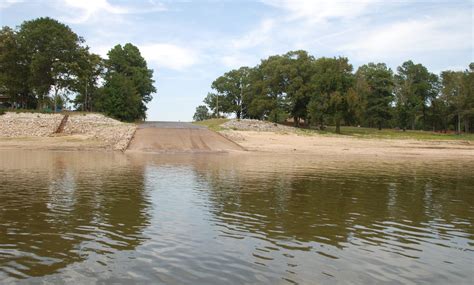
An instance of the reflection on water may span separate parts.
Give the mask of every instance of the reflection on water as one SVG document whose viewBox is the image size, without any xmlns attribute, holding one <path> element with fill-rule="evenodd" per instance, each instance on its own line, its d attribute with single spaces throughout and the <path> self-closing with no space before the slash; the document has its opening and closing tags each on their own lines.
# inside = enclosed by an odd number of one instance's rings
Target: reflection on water
<svg viewBox="0 0 474 285">
<path fill-rule="evenodd" d="M 318 158 L 215 155 L 157 156 L 107 153 L 37 152 L 0 151 L 0 280 L 8 284 L 18 281 L 69 283 L 118 283 L 215 284 L 234 283 L 303 284 L 347 282 L 362 283 L 469 283 L 473 281 L 474 249 L 474 161 L 447 162 L 322 160 Z"/>
</svg>

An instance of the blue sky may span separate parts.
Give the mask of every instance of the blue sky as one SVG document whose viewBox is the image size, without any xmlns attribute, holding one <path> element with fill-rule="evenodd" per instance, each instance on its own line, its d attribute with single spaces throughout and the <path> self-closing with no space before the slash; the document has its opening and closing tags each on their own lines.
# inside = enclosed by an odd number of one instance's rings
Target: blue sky
<svg viewBox="0 0 474 285">
<path fill-rule="evenodd" d="M 213 80 L 228 70 L 246 65 L 251 66 L 258 64 L 261 58 L 303 48 L 315 56 L 347 56 L 355 68 L 368 62 L 385 62 L 394 70 L 404 61 L 409 59 L 423 64 L 436 73 L 446 69 L 461 70 L 474 60 L 473 12 L 473 0 L 416 1 L 404 0 L 391 1 L 373 0 L 326 0 L 198 1 L 167 1 L 151 0 L 135 1 L 89 0 L 42 1 L 0 0 L 0 25 L 17 26 L 23 21 L 43 16 L 53 17 L 67 24 L 77 33 L 84 38 L 93 51 L 105 57 L 108 50 L 115 45 L 130 42 L 138 46 L 154 73 L 158 92 L 149 106 L 148 120 L 191 120 L 196 106 L 200 104 L 207 93 Z"/>
</svg>

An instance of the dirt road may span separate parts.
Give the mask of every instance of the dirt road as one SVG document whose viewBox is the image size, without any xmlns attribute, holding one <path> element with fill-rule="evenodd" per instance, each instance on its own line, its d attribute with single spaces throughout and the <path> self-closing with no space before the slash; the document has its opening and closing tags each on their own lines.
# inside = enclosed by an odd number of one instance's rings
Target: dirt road
<svg viewBox="0 0 474 285">
<path fill-rule="evenodd" d="M 151 152 L 162 153 L 185 152 L 197 153 L 202 152 L 217 152 L 240 151 L 244 150 L 241 146 L 217 133 L 211 131 L 206 128 L 187 123 L 177 122 L 147 122 L 139 126 L 127 150 L 130 152 Z"/>
</svg>

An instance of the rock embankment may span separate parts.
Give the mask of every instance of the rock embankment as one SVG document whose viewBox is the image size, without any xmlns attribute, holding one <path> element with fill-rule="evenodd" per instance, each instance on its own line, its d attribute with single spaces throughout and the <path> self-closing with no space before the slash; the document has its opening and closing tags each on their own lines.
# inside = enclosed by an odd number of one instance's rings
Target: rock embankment
<svg viewBox="0 0 474 285">
<path fill-rule="evenodd" d="M 225 128 L 236 130 L 254 131 L 275 132 L 289 132 L 294 131 L 295 128 L 279 124 L 273 123 L 265 121 L 246 119 L 239 120 L 233 119 L 221 125 L 224 129 Z"/>
<path fill-rule="evenodd" d="M 65 134 L 82 134 L 106 142 L 115 150 L 124 150 L 126 149 L 136 130 L 136 125 L 124 123 L 104 116 L 99 114 L 89 114 L 85 115 L 78 115 L 70 116 L 65 126 L 64 131 Z"/>
<path fill-rule="evenodd" d="M 64 117 L 63 114 L 18 113 L 17 113 L 8 112 L 0 116 L 0 137 L 14 138 L 70 136 L 74 136 L 83 141 L 96 141 L 100 142 L 98 146 L 116 150 L 124 150 L 126 149 L 136 130 L 136 125 L 124 123 L 99 114 L 70 114 L 63 128 L 59 134 L 55 134 Z"/>
<path fill-rule="evenodd" d="M 30 113 L 20 113 L 8 112 L 0 116 L 0 137 L 8 137 L 12 138 L 17 137 L 44 137 L 52 135 L 57 129 L 61 123 L 63 116 L 62 114 L 52 114 Z"/>
</svg>

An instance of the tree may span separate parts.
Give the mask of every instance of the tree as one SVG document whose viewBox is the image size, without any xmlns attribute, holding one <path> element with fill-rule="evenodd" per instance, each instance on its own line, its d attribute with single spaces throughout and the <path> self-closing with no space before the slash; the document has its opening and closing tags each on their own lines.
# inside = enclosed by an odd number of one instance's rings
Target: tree
<svg viewBox="0 0 474 285">
<path fill-rule="evenodd" d="M 91 111 L 95 109 L 100 92 L 99 91 L 99 83 L 104 71 L 104 60 L 99 55 L 89 52 L 89 48 L 88 47 L 80 49 L 80 55 L 75 66 L 75 72 L 76 76 L 73 88 L 76 95 L 73 102 L 76 110 L 87 111 Z"/>
<path fill-rule="evenodd" d="M 145 104 L 152 100 L 152 93 L 157 92 L 153 84 L 153 70 L 147 68 L 147 64 L 145 60 L 141 55 L 137 47 L 129 43 L 123 46 L 117 45 L 108 52 L 108 60 L 106 60 L 106 65 L 105 84 L 103 88 L 100 100 L 98 104 L 99 110 L 111 116 L 124 121 L 132 121 L 142 119 L 146 119 L 146 112 L 147 108 Z"/>
<path fill-rule="evenodd" d="M 394 97 L 393 92 L 394 85 L 393 72 L 383 63 L 374 64 L 373 62 L 358 68 L 356 75 L 358 93 L 364 98 L 365 104 L 365 118 L 369 125 L 376 125 L 380 131 L 384 123 L 384 122 L 391 118 L 391 103 Z"/>
<path fill-rule="evenodd" d="M 205 105 L 201 105 L 197 107 L 194 115 L 193 118 L 194 121 L 201 121 L 206 120 L 210 118 L 209 110 Z"/>
<path fill-rule="evenodd" d="M 288 109 L 286 101 L 286 95 L 285 90 L 287 82 L 285 74 L 282 70 L 285 60 L 281 55 L 275 55 L 261 61 L 261 63 L 256 67 L 257 69 L 256 75 L 258 79 L 258 88 L 261 93 L 259 95 L 254 109 L 264 114 L 264 117 L 274 122 L 282 121 L 279 115 Z"/>
<path fill-rule="evenodd" d="M 225 113 L 235 113 L 237 118 L 240 119 L 242 115 L 243 109 L 243 101 L 245 89 L 249 86 L 249 79 L 250 69 L 247 67 L 242 67 L 236 70 L 232 70 L 226 73 L 215 80 L 212 84 L 212 89 L 214 89 L 219 97 L 222 98 L 221 102 L 222 108 L 219 110 Z"/>
<path fill-rule="evenodd" d="M 217 118 L 221 117 L 220 116 L 220 112 L 224 109 L 224 110 L 228 110 L 229 109 L 228 104 L 230 103 L 225 100 L 223 95 L 219 95 L 214 93 L 208 93 L 204 100 L 203 101 L 209 108 L 209 109 L 213 111 L 213 116 Z"/>
<path fill-rule="evenodd" d="M 306 119 L 307 115 L 307 106 L 313 91 L 311 83 L 312 76 L 314 72 L 314 57 L 309 55 L 306 51 L 300 50 L 296 51 L 290 51 L 284 55 L 284 63 L 281 67 L 282 76 L 286 82 L 284 85 L 284 91 L 286 95 L 288 106 L 288 110 L 294 121 L 295 126 L 299 126 L 300 118 Z"/>
<path fill-rule="evenodd" d="M 474 115 L 474 65 L 472 62 L 469 70 L 454 72 L 456 71 L 445 71 L 441 73 L 442 83 L 442 97 L 453 110 L 452 114 L 457 117 L 457 125 L 456 129 L 459 134 L 461 131 L 461 123 L 464 122 L 464 130 L 469 133 L 470 120 Z"/>
<path fill-rule="evenodd" d="M 100 94 L 98 86 L 99 81 L 104 71 L 104 61 L 100 56 L 89 52 L 88 48 L 83 48 L 81 51 L 80 57 L 77 63 L 77 78 L 75 82 L 74 89 L 77 94 L 74 100 L 74 105 L 77 110 L 88 111 L 92 111 L 96 107 L 98 98 Z"/>
<path fill-rule="evenodd" d="M 98 106 L 99 110 L 103 112 L 107 115 L 120 120 L 130 122 L 139 119 L 143 119 L 143 111 L 141 97 L 133 83 L 126 75 L 119 73 L 109 77 L 101 91 L 100 102 L 99 100 Z"/>
<path fill-rule="evenodd" d="M 312 83 L 315 91 L 312 96 L 309 110 L 312 114 L 313 118 L 319 118 L 320 124 L 324 124 L 324 116 L 328 115 L 332 117 L 336 126 L 336 133 L 340 133 L 340 128 L 341 122 L 350 112 L 349 95 L 353 91 L 349 92 L 353 85 L 352 65 L 348 63 L 348 59 L 343 57 L 335 58 L 327 58 L 323 57 L 315 60 L 315 71 L 312 79 Z"/>
<path fill-rule="evenodd" d="M 25 63 L 24 53 L 20 50 L 17 33 L 9 27 L 3 27 L 0 31 L 0 94 L 6 95 L 10 98 L 10 102 L 12 106 L 28 108 L 26 107 L 34 107 L 30 95 L 29 88 L 27 84 L 29 71 L 28 67 Z"/>
<path fill-rule="evenodd" d="M 23 22 L 17 35 L 19 48 L 25 57 L 23 64 L 28 67 L 28 80 L 26 83 L 31 91 L 33 91 L 38 101 L 37 108 L 44 108 L 49 91 L 54 87 L 55 98 L 62 89 L 71 89 L 73 73 L 72 68 L 78 57 L 78 52 L 83 39 L 78 36 L 67 26 L 53 19 L 45 17 Z"/>
<path fill-rule="evenodd" d="M 397 70 L 397 74 L 395 75 L 396 85 L 397 106 L 398 114 L 401 126 L 404 130 L 409 122 L 411 123 L 411 129 L 415 129 L 418 117 L 421 116 L 422 120 L 422 128 L 424 129 L 426 125 L 426 113 L 428 106 L 432 99 L 436 98 L 438 91 L 438 79 L 436 75 L 431 73 L 422 64 L 415 64 L 411 61 L 406 61 Z"/>
</svg>

